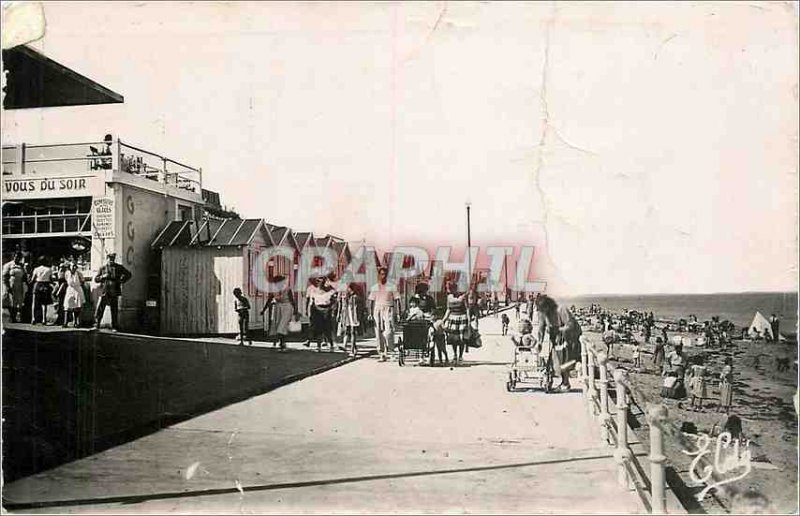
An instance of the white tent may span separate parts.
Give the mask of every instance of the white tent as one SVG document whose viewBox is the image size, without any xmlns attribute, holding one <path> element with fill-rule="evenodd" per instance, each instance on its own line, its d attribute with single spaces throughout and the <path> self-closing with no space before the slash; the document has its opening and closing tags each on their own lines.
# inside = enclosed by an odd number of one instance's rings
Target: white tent
<svg viewBox="0 0 800 516">
<path fill-rule="evenodd" d="M 753 337 L 757 334 L 762 337 L 769 337 L 770 340 L 773 340 L 773 335 L 771 326 L 769 322 L 760 312 L 756 312 L 753 320 L 748 330 L 748 336 Z"/>
</svg>

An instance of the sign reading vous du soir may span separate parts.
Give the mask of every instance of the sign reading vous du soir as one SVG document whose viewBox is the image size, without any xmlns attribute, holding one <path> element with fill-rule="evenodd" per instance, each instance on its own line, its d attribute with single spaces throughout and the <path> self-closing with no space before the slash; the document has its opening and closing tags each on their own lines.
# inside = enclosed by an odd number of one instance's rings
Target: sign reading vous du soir
<svg viewBox="0 0 800 516">
<path fill-rule="evenodd" d="M 4 198 L 11 199 L 57 197 L 72 197 L 93 195 L 95 185 L 102 179 L 95 176 L 59 176 L 57 177 L 25 178 L 9 178 L 3 179 L 2 193 Z"/>
</svg>

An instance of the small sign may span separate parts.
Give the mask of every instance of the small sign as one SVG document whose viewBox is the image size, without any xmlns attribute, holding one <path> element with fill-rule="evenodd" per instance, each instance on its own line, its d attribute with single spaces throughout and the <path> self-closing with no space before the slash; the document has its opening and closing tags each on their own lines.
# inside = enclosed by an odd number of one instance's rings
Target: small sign
<svg viewBox="0 0 800 516">
<path fill-rule="evenodd" d="M 92 219 L 93 233 L 95 237 L 101 239 L 114 238 L 114 199 L 110 197 L 93 198 L 92 211 Z"/>
</svg>

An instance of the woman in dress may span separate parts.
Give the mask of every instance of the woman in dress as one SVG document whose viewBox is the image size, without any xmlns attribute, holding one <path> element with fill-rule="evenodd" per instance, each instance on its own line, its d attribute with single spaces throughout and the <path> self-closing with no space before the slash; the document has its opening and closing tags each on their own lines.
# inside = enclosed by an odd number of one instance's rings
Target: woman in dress
<svg viewBox="0 0 800 516">
<path fill-rule="evenodd" d="M 84 279 L 78 268 L 77 263 L 71 263 L 65 275 L 66 287 L 63 303 L 64 316 L 63 323 L 63 327 L 67 327 L 71 314 L 74 328 L 80 327 L 80 314 L 85 301 L 83 286 Z"/>
<path fill-rule="evenodd" d="M 5 289 L 4 296 L 4 303 L 9 310 L 11 322 L 17 322 L 17 316 L 24 304 L 27 285 L 27 277 L 23 263 L 23 258 L 21 253 L 16 253 L 12 261 L 4 264 L 2 272 L 3 285 Z"/>
<path fill-rule="evenodd" d="M 287 281 L 287 286 L 281 291 L 275 294 L 271 312 L 270 324 L 268 325 L 269 331 L 269 336 L 274 339 L 273 343 L 277 342 L 278 346 L 282 351 L 286 349 L 286 337 L 289 332 L 289 324 L 293 317 L 297 312 L 293 295 Z M 285 279 L 279 276 L 274 279 L 279 282 Z"/>
<path fill-rule="evenodd" d="M 447 310 L 442 320 L 444 326 L 447 342 L 451 345 L 453 352 L 453 365 L 457 365 L 462 362 L 464 349 L 466 345 L 470 330 L 468 311 L 468 297 L 466 293 L 459 295 L 456 282 L 452 281 L 448 284 Z"/>
<path fill-rule="evenodd" d="M 546 295 L 539 295 L 536 300 L 535 304 L 541 318 L 539 330 L 539 341 L 544 343 L 545 337 L 549 333 L 549 342 L 553 349 L 551 353 L 554 374 L 561 376 L 561 388 L 567 390 L 571 388 L 569 380 L 570 372 L 580 359 L 580 353 L 581 347 L 579 339 L 582 333 L 580 326 L 571 312 L 564 306 L 559 306 L 555 300 Z"/>
<path fill-rule="evenodd" d="M 339 311 L 339 327 L 344 336 L 344 350 L 352 356 L 356 356 L 357 351 L 356 336 L 357 329 L 360 325 L 359 318 L 359 297 L 352 282 L 348 287 L 344 297 L 338 305 Z M 349 353 L 348 351 L 348 344 L 352 344 Z"/>
<path fill-rule="evenodd" d="M 695 406 L 699 409 L 702 409 L 702 402 L 707 396 L 707 391 L 705 379 L 705 367 L 700 365 L 692 365 L 692 375 L 689 384 L 691 395 L 690 410 L 694 410 Z"/>
<path fill-rule="evenodd" d="M 720 376 L 720 397 L 719 404 L 717 408 L 717 413 L 723 408 L 727 414 L 729 412 L 732 404 L 733 382 L 733 376 L 732 359 L 729 357 L 725 359 L 725 366 L 724 366 Z"/>
</svg>

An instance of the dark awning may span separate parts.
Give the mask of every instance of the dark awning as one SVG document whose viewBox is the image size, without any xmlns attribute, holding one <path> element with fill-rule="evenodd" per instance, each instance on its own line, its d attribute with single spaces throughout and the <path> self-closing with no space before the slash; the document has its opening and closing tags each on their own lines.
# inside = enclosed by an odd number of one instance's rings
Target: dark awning
<svg viewBox="0 0 800 516">
<path fill-rule="evenodd" d="M 21 45 L 16 47 L 2 51 L 4 68 L 8 70 L 6 95 L 4 103 L 4 109 L 14 109 L 120 103 L 124 101 L 123 96 L 52 60 L 27 46 Z"/>
</svg>

